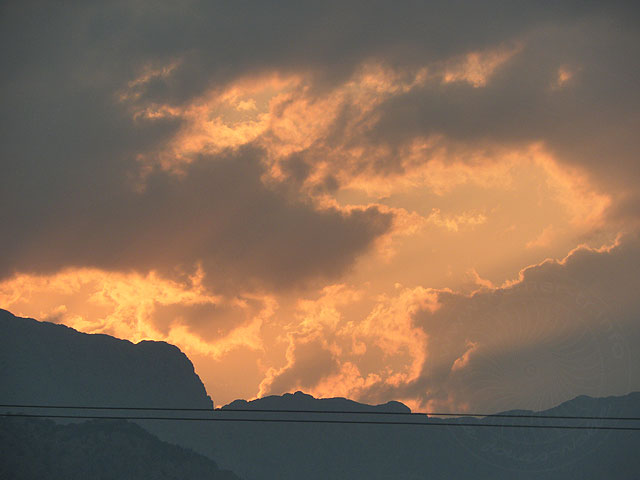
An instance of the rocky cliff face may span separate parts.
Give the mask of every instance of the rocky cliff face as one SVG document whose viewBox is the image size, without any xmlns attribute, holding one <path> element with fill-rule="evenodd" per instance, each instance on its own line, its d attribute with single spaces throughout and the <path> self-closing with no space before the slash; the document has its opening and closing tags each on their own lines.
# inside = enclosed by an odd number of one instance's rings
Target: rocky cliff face
<svg viewBox="0 0 640 480">
<path fill-rule="evenodd" d="M 6 310 L 0 310 L 0 403 L 66 405 L 171 407 L 192 408 L 212 408 L 213 404 L 189 359 L 175 346 L 162 342 L 143 341 L 137 344 L 104 335 L 84 334 L 62 325 L 16 317 Z"/>
</svg>

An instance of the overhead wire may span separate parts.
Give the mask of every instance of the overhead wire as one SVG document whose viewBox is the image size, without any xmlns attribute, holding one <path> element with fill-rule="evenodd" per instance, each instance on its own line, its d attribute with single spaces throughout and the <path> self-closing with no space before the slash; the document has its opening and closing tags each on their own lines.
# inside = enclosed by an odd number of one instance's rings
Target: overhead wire
<svg viewBox="0 0 640 480">
<path fill-rule="evenodd" d="M 71 405 L 0 404 L 0 408 L 58 409 L 114 411 L 112 410 L 137 411 L 168 411 L 193 412 L 268 413 L 294 413 L 317 414 L 393 415 L 394 416 L 441 417 L 511 418 L 556 419 L 561 420 L 600 420 L 623 421 L 640 421 L 640 417 L 621 417 L 574 415 L 548 415 L 532 413 L 533 414 L 485 413 L 453 412 L 446 413 L 440 412 L 406 412 L 376 411 L 322 410 L 296 409 L 269 409 L 215 408 L 163 407 L 102 406 Z"/>
<path fill-rule="evenodd" d="M 192 417 L 186 416 L 95 415 L 39 413 L 25 413 L 1 412 L 0 417 L 42 418 L 75 420 L 124 420 L 184 421 L 229 422 L 280 423 L 386 425 L 449 427 L 509 428 L 557 429 L 568 430 L 595 430 L 640 431 L 640 426 L 600 425 L 528 424 L 454 422 L 432 419 L 420 413 L 427 422 L 384 420 L 359 420 L 296 418 L 232 417 L 216 415 L 210 417 L 196 416 Z M 296 410 L 279 410 L 265 409 L 261 410 L 231 409 L 218 410 L 206 409 L 166 409 L 158 407 L 100 407 L 76 406 L 78 410 L 82 409 L 107 410 L 139 410 L 153 411 L 164 410 L 209 412 L 215 414 L 223 412 L 236 413 L 300 413 L 351 414 L 356 412 L 338 411 Z M 634 417 L 570 417 L 548 416 L 556 419 L 621 420 L 633 421 L 638 419 Z M 52 406 L 32 406 L 13 404 L 0 406 L 6 408 L 52 408 Z M 507 418 L 544 418 L 540 417 L 511 415 Z M 74 406 L 53 406 L 53 408 L 61 408 L 70 409 Z M 375 412 L 379 414 L 398 415 L 392 412 Z M 408 411 L 399 415 L 410 415 Z M 370 412 L 357 412 L 365 414 Z"/>
</svg>

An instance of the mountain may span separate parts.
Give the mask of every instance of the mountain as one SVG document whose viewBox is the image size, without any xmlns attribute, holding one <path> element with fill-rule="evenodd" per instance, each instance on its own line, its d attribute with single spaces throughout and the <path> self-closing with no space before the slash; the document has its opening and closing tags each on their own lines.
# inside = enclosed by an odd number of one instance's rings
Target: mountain
<svg viewBox="0 0 640 480">
<path fill-rule="evenodd" d="M 213 404 L 191 362 L 177 347 L 164 342 L 142 341 L 137 344 L 100 334 L 84 334 L 63 325 L 16 317 L 6 310 L 0 310 L 0 381 L 2 386 L 1 401 L 7 403 L 118 406 L 132 406 L 213 408 Z"/>
<path fill-rule="evenodd" d="M 66 326 L 19 317 L 0 309 L 0 404 L 128 407 L 185 408 L 213 409 L 213 404 L 188 357 L 175 346 L 163 342 L 143 341 L 136 344 L 103 334 L 84 334 Z M 209 443 L 207 425 L 187 425 L 183 422 L 140 420 L 135 422 L 164 441 L 192 448 Z M 11 412 L 86 415 L 132 414 L 125 411 L 29 409 L 11 407 Z M 181 416 L 195 415 L 199 413 L 183 412 Z M 159 415 L 172 412 L 155 412 Z M 146 412 L 136 412 L 142 416 Z"/>
<path fill-rule="evenodd" d="M 0 419 L 0 478 L 16 480 L 81 480 L 95 478 L 106 480 L 167 480 L 171 479 L 192 480 L 240 480 L 237 476 L 227 471 L 220 470 L 213 461 L 192 451 L 163 442 L 133 423 L 122 421 L 91 421 L 78 424 L 61 425 L 49 420 L 5 417 Z"/>
<path fill-rule="evenodd" d="M 392 401 L 379 405 L 369 405 L 360 403 L 344 398 L 327 398 L 317 399 L 310 395 L 299 391 L 292 394 L 288 393 L 281 396 L 273 395 L 250 401 L 240 399 L 222 407 L 221 410 L 267 410 L 271 409 L 280 410 L 304 410 L 366 413 L 379 412 L 402 414 L 410 413 L 411 411 L 408 407 L 401 403 L 396 401 Z"/>
</svg>

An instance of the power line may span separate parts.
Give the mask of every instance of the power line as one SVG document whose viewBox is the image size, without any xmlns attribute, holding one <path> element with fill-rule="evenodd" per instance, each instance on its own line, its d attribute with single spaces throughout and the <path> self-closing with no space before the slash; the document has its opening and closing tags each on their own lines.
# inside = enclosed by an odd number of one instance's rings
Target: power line
<svg viewBox="0 0 640 480">
<path fill-rule="evenodd" d="M 209 409 L 211 408 L 135 407 L 113 406 L 97 406 L 43 405 L 9 404 L 0 404 L 0 408 L 59 409 L 92 410 L 163 411 L 198 412 L 267 413 L 293 413 L 316 414 L 345 414 L 368 415 L 393 415 L 427 417 L 482 417 L 505 418 L 525 418 L 571 420 L 600 420 L 623 421 L 640 421 L 640 417 L 579 416 L 528 414 L 500 414 L 478 413 L 451 413 L 429 412 L 404 412 L 370 411 L 322 410 L 276 409 L 245 409 L 223 408 Z"/>
<path fill-rule="evenodd" d="M 434 423 L 424 422 L 375 421 L 357 420 L 282 419 L 264 418 L 238 418 L 216 417 L 162 417 L 140 416 L 113 416 L 46 414 L 15 414 L 14 413 L 0 413 L 0 417 L 47 418 L 92 420 L 152 420 L 175 421 L 199 421 L 224 422 L 284 423 L 344 424 L 379 425 L 391 425 L 435 427 L 439 426 L 446 427 L 473 427 L 496 428 L 525 428 L 548 429 L 583 430 L 607 430 L 630 431 L 640 431 L 640 427 L 600 426 L 558 425 L 536 425 L 514 424 L 493 424 L 473 423 L 475 424 L 446 422 L 439 421 Z"/>
</svg>

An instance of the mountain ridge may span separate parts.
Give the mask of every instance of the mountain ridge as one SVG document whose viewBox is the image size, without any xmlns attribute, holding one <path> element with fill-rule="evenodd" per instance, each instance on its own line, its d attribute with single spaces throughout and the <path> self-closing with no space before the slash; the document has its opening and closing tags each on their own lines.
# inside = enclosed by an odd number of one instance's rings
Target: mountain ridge
<svg viewBox="0 0 640 480">
<path fill-rule="evenodd" d="M 49 404 L 103 406 L 129 406 L 213 408 L 213 403 L 188 357 L 176 346 L 168 343 L 145 340 L 135 343 L 103 334 L 86 334 L 64 325 L 18 317 L 7 311 L 0 309 L 0 330 L 4 333 L 0 339 L 0 381 L 4 386 L 3 399 L 5 403 L 39 404 L 45 398 Z"/>
<path fill-rule="evenodd" d="M 390 401 L 383 404 L 373 405 L 362 403 L 343 397 L 321 398 L 316 398 L 301 391 L 297 391 L 294 393 L 286 393 L 282 395 L 273 395 L 249 401 L 242 399 L 238 399 L 226 405 L 220 407 L 220 410 L 236 410 L 277 409 L 332 411 L 359 412 L 379 412 L 405 414 L 411 412 L 410 408 L 398 401 Z"/>
</svg>

